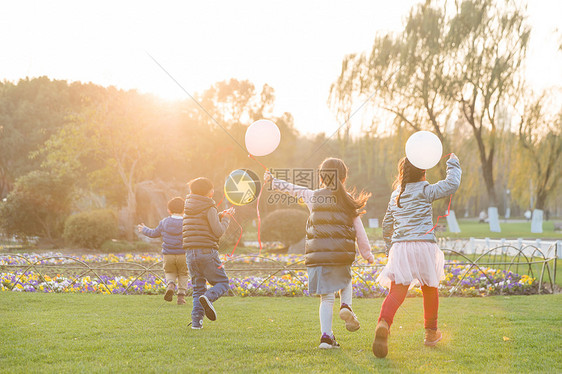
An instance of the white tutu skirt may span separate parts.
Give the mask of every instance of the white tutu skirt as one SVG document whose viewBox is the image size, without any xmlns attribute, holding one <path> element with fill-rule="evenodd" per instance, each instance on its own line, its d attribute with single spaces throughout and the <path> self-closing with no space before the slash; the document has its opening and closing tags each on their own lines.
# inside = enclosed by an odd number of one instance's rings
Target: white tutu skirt
<svg viewBox="0 0 562 374">
<path fill-rule="evenodd" d="M 390 250 L 387 264 L 378 277 L 376 281 L 386 288 L 390 288 L 392 282 L 404 285 L 410 285 L 411 288 L 419 284 L 437 288 L 440 280 L 444 279 L 444 255 L 435 242 L 413 241 L 406 241 L 404 242 L 397 242 L 393 244 Z"/>
</svg>

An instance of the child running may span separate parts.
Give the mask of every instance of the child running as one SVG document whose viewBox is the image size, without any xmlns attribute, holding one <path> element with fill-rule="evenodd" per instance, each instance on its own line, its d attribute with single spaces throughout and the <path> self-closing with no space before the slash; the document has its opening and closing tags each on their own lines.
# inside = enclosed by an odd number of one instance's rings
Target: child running
<svg viewBox="0 0 562 374">
<path fill-rule="evenodd" d="M 183 247 L 186 251 L 187 263 L 193 286 L 192 329 L 201 329 L 203 325 L 203 315 L 213 322 L 218 317 L 213 303 L 229 290 L 229 280 L 221 263 L 218 252 L 220 238 L 225 232 L 228 227 L 230 219 L 228 215 L 234 213 L 234 207 L 218 213 L 214 199 L 213 201 L 214 189 L 212 182 L 208 178 L 200 177 L 189 182 L 190 193 L 186 197 L 183 221 Z M 207 289 L 207 282 L 211 284 L 211 288 Z"/>
<path fill-rule="evenodd" d="M 351 265 L 355 259 L 357 242 L 361 256 L 371 264 L 375 261 L 360 217 L 370 195 L 362 191 L 357 197 L 353 190 L 348 191 L 344 185 L 349 170 L 341 159 L 329 158 L 322 162 L 318 171 L 322 189 L 312 190 L 273 178 L 270 172 L 266 171 L 264 178 L 266 182 L 272 181 L 272 189 L 290 194 L 297 199 L 304 201 L 310 211 L 306 229 L 305 262 L 308 271 L 309 285 L 309 294 L 318 294 L 321 298 L 319 310 L 321 337 L 319 349 L 340 348 L 332 330 L 332 318 L 336 292 L 340 292 L 341 305 L 339 315 L 345 322 L 346 329 L 353 332 L 360 328 L 360 324 L 351 307 L 352 301 Z"/>
<path fill-rule="evenodd" d="M 423 294 L 425 329 L 425 346 L 435 346 L 442 338 L 442 334 L 437 327 L 438 305 L 438 283 L 444 276 L 444 255 L 437 245 L 432 228 L 432 202 L 451 195 L 458 189 L 461 179 L 461 171 L 459 159 L 452 153 L 447 163 L 447 177 L 433 185 L 427 182 L 425 171 L 412 165 L 406 157 L 399 161 L 398 174 L 394 184 L 394 189 L 382 224 L 383 230 L 383 237 L 386 243 L 388 258 L 387 264 L 376 280 L 383 286 L 391 290 L 383 301 L 372 348 L 374 355 L 380 358 L 386 357 L 388 352 L 387 339 L 395 314 L 405 298 L 409 288 L 420 283 Z"/>
<path fill-rule="evenodd" d="M 167 288 L 163 299 L 171 303 L 177 284 L 178 293 L 177 304 L 182 305 L 186 303 L 185 299 L 188 283 L 188 272 L 185 254 L 182 244 L 182 230 L 184 199 L 177 197 L 170 200 L 167 205 L 169 216 L 160 221 L 159 225 L 155 229 L 151 229 L 142 224 L 138 225 L 138 231 L 151 238 L 162 237 L 162 246 L 163 264 Z"/>
</svg>

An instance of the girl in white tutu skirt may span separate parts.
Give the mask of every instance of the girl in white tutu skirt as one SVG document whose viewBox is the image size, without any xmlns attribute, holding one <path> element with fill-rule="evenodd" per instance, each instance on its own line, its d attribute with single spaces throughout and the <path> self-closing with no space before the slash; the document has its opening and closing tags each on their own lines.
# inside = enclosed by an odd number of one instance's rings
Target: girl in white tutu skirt
<svg viewBox="0 0 562 374">
<path fill-rule="evenodd" d="M 394 184 L 394 189 L 382 225 L 389 261 L 377 279 L 380 284 L 390 289 L 382 305 L 372 349 L 376 357 L 384 357 L 388 354 L 387 337 L 396 312 L 404 300 L 409 289 L 417 284 L 421 285 L 424 300 L 425 344 L 432 347 L 443 337 L 437 326 L 438 304 L 438 283 L 444 276 L 444 255 L 437 245 L 432 228 L 432 202 L 451 195 L 458 189 L 461 179 L 461 170 L 458 158 L 452 153 L 447 163 L 447 178 L 431 185 L 425 179 L 425 170 L 419 169 L 412 165 L 407 158 L 403 158 L 398 165 L 398 174 Z"/>
</svg>

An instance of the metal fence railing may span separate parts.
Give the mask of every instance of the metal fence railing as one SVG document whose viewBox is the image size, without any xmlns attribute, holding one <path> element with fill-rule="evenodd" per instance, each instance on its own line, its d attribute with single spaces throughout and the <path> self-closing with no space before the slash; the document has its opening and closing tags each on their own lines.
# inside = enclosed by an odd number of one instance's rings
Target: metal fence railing
<svg viewBox="0 0 562 374">
<path fill-rule="evenodd" d="M 164 292 L 165 284 L 162 263 L 156 259 L 148 263 L 129 261 L 118 261 L 106 263 L 88 261 L 76 257 L 59 254 L 35 257 L 19 254 L 0 255 L 0 259 L 9 257 L 9 261 L 0 261 L 1 288 L 5 291 L 74 292 L 91 292 L 129 294 L 152 294 Z M 556 248 L 545 251 L 531 245 L 521 247 L 502 245 L 479 251 L 468 251 L 459 244 L 452 249 L 444 248 L 446 277 L 441 283 L 440 292 L 444 295 L 482 295 L 516 293 L 528 294 L 535 293 L 552 293 L 557 291 L 556 276 L 557 255 L 562 249 Z M 308 281 L 303 256 L 278 256 L 241 255 L 224 258 L 223 264 L 231 280 L 231 295 L 250 296 L 292 296 L 305 295 Z M 379 253 L 374 266 L 359 262 L 352 265 L 353 283 L 355 295 L 359 297 L 376 297 L 386 295 L 386 290 L 376 283 L 376 278 L 384 266 L 387 259 Z"/>
</svg>

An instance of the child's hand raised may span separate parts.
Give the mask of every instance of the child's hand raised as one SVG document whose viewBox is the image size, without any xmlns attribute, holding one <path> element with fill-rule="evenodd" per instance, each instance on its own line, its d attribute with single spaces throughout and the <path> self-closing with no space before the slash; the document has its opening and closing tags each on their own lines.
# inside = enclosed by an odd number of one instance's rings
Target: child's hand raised
<svg viewBox="0 0 562 374">
<path fill-rule="evenodd" d="M 233 215 L 235 212 L 235 208 L 233 207 L 227 208 L 229 209 L 224 210 L 219 214 L 221 218 L 225 215 Z"/>
<path fill-rule="evenodd" d="M 269 170 L 266 170 L 264 173 L 264 180 L 266 183 L 270 182 L 273 178 L 273 176 Z"/>
<path fill-rule="evenodd" d="M 139 232 L 143 232 L 142 231 L 145 226 L 144 223 L 140 223 L 142 224 L 137 225 L 137 228 Z"/>
<path fill-rule="evenodd" d="M 453 153 L 450 154 L 450 159 L 454 159 L 458 160 L 458 157 Z"/>
</svg>

